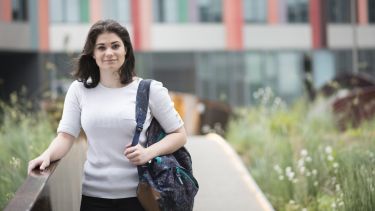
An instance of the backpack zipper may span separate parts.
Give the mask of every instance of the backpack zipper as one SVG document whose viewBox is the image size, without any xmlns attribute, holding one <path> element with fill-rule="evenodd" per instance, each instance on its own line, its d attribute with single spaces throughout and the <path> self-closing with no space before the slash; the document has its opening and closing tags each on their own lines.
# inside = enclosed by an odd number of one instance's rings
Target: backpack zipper
<svg viewBox="0 0 375 211">
<path fill-rule="evenodd" d="M 185 178 L 187 178 L 193 183 L 196 188 L 198 188 L 198 185 L 196 180 L 192 178 L 191 177 L 191 176 L 180 167 L 176 167 L 177 175 L 178 178 L 181 184 L 183 184 L 181 177 L 180 179 L 181 175 L 182 172 L 182 174 Z"/>
</svg>

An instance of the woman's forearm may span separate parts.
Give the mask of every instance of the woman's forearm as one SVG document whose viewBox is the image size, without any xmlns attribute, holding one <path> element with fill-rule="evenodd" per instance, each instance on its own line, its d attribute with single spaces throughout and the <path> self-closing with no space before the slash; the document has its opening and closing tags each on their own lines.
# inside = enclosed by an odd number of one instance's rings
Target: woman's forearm
<svg viewBox="0 0 375 211">
<path fill-rule="evenodd" d="M 166 136 L 160 141 L 146 148 L 145 148 L 139 144 L 133 147 L 129 144 L 124 151 L 124 155 L 135 165 L 141 165 L 147 162 L 155 157 L 162 155 L 170 154 L 174 152 L 180 148 L 185 144 L 187 139 L 186 134 L 184 127 L 182 127 L 174 131 Z"/>
<path fill-rule="evenodd" d="M 32 170 L 38 167 L 39 167 L 40 170 L 43 170 L 50 165 L 50 162 L 61 159 L 70 149 L 73 144 L 75 138 L 72 136 L 66 133 L 59 133 L 49 146 L 41 155 L 34 159 L 29 162 L 28 167 L 28 173 L 29 175 L 32 171 Z"/>
<path fill-rule="evenodd" d="M 43 152 L 43 155 L 49 156 L 51 162 L 54 161 L 58 160 L 64 157 L 70 149 L 74 142 L 75 138 L 72 136 L 66 133 L 59 133 L 56 137 L 51 143 L 47 149 Z"/>
<path fill-rule="evenodd" d="M 170 154 L 174 152 L 180 148 L 185 145 L 186 141 L 187 141 L 186 134 L 184 127 L 182 127 L 171 133 L 166 136 L 160 141 L 146 148 L 150 154 L 152 158 L 156 157 L 161 155 Z"/>
</svg>

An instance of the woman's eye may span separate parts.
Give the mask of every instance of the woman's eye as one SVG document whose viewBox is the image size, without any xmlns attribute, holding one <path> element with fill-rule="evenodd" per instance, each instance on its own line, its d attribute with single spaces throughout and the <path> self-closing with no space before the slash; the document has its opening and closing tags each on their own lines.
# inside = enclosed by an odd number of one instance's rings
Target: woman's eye
<svg viewBox="0 0 375 211">
<path fill-rule="evenodd" d="M 113 49 L 117 49 L 121 46 L 119 45 L 115 44 L 117 45 L 113 45 L 112 47 Z"/>
<path fill-rule="evenodd" d="M 105 47 L 103 46 L 99 46 L 97 49 L 101 51 L 104 51 L 105 49 Z"/>
</svg>

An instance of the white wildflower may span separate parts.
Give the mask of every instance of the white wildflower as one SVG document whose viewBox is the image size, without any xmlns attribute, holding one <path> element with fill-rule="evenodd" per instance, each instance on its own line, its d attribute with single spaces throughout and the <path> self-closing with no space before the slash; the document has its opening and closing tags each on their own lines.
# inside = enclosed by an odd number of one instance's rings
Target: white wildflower
<svg viewBox="0 0 375 211">
<path fill-rule="evenodd" d="M 298 167 L 303 167 L 304 165 L 304 160 L 303 159 L 299 159 L 298 161 L 298 165 L 297 163 Z"/>
<path fill-rule="evenodd" d="M 313 168 L 312 173 L 315 177 L 317 175 L 317 171 L 318 170 L 314 169 Z"/>
<path fill-rule="evenodd" d="M 279 178 L 279 180 L 284 180 L 284 176 L 280 175 Z"/>
<path fill-rule="evenodd" d="M 309 171 L 307 171 L 306 174 L 307 177 L 311 176 L 311 172 Z"/>
<path fill-rule="evenodd" d="M 340 167 L 339 166 L 339 165 L 336 161 L 334 164 L 333 162 L 333 167 L 336 168 Z"/>
<path fill-rule="evenodd" d="M 337 182 L 336 181 L 336 177 L 333 177 L 331 178 L 333 183 Z"/>
<path fill-rule="evenodd" d="M 292 172 L 287 172 L 286 174 L 289 180 L 292 181 L 295 175 L 295 173 L 291 171 Z"/>
<path fill-rule="evenodd" d="M 343 205 L 344 207 L 344 202 L 342 201 L 341 200 L 338 204 L 338 206 L 342 207 Z"/>
<path fill-rule="evenodd" d="M 331 207 L 335 209 L 336 207 L 336 203 L 332 203 L 331 206 Z"/>
<path fill-rule="evenodd" d="M 341 189 L 339 184 L 336 184 L 335 189 L 336 187 L 336 192 L 339 192 Z"/>
<path fill-rule="evenodd" d="M 281 174 L 282 172 L 282 170 L 279 165 L 275 164 L 277 165 L 274 165 L 274 169 L 277 173 Z"/>
<path fill-rule="evenodd" d="M 288 172 L 291 172 L 292 168 L 288 166 L 288 168 L 287 166 L 285 170 L 288 174 Z"/>
<path fill-rule="evenodd" d="M 318 186 L 318 182 L 316 180 L 313 184 L 315 187 Z"/>
<path fill-rule="evenodd" d="M 305 149 L 303 149 L 303 151 L 302 149 L 300 153 L 302 157 L 306 157 L 308 155 L 308 151 Z"/>
<path fill-rule="evenodd" d="M 311 162 L 312 160 L 313 159 L 309 156 L 308 156 L 305 158 L 306 162 Z"/>
<path fill-rule="evenodd" d="M 302 166 L 300 168 L 300 172 L 302 175 L 305 171 L 305 168 L 306 167 Z"/>
<path fill-rule="evenodd" d="M 254 92 L 253 94 L 253 98 L 256 99 L 258 99 L 260 95 L 258 92 Z"/>
<path fill-rule="evenodd" d="M 308 209 L 306 208 L 304 208 L 300 211 L 308 211 Z"/>
<path fill-rule="evenodd" d="M 332 152 L 332 148 L 330 146 L 326 146 L 328 147 L 325 147 L 325 151 L 327 154 L 331 154 Z"/>
<path fill-rule="evenodd" d="M 334 159 L 332 155 L 330 155 L 326 158 L 330 161 L 333 161 Z"/>
<path fill-rule="evenodd" d="M 9 162 L 10 165 L 14 168 L 19 168 L 21 164 L 21 160 L 18 158 L 14 157 L 13 156 Z"/>
<path fill-rule="evenodd" d="M 294 200 L 290 200 L 289 203 L 290 204 L 295 204 L 295 201 Z"/>
</svg>

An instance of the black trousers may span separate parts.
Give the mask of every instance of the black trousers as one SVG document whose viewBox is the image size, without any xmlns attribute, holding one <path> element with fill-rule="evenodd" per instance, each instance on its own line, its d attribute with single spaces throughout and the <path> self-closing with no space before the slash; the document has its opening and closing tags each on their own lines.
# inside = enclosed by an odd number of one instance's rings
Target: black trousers
<svg viewBox="0 0 375 211">
<path fill-rule="evenodd" d="M 86 196 L 82 195 L 82 197 L 80 209 L 82 211 L 145 211 L 136 197 L 129 198 L 113 199 L 98 198 L 96 197 Z"/>
</svg>

